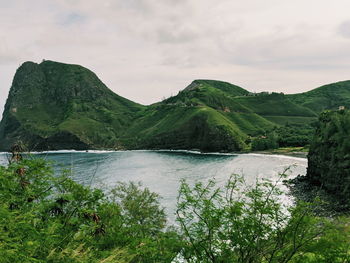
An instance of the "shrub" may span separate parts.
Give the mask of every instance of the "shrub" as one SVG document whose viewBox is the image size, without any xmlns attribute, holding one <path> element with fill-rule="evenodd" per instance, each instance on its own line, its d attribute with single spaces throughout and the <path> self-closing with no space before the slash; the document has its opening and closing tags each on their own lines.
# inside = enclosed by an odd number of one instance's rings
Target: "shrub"
<svg viewBox="0 0 350 263">
<path fill-rule="evenodd" d="M 291 262 L 298 257 L 302 250 L 320 236 L 323 230 L 324 221 L 313 215 L 309 203 L 300 203 L 295 206 L 288 207 L 282 204 L 279 199 L 282 193 L 275 183 L 268 181 L 258 181 L 254 187 L 244 187 L 244 181 L 241 177 L 233 176 L 224 187 L 217 187 L 214 181 L 210 181 L 206 184 L 198 183 L 193 187 L 182 181 L 178 199 L 177 220 L 187 244 L 182 253 L 182 257 L 188 262 L 249 262 L 253 263 L 272 262 L 280 263 Z"/>
<path fill-rule="evenodd" d="M 113 190 L 111 195 L 105 195 L 100 189 L 93 189 L 79 184 L 70 179 L 65 173 L 59 176 L 54 176 L 51 168 L 44 160 L 36 159 L 25 159 L 13 163 L 6 167 L 0 167 L 0 256 L 1 262 L 134 262 L 171 262 L 179 250 L 179 238 L 175 231 L 165 230 L 165 215 L 159 204 L 159 196 L 151 192 L 147 188 L 142 189 L 140 185 L 132 183 L 126 184 L 121 184 Z"/>
</svg>

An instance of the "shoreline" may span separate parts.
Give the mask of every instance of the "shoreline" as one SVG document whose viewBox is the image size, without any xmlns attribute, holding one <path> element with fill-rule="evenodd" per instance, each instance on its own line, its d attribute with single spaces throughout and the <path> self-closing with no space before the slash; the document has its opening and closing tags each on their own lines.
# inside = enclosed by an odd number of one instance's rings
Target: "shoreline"
<svg viewBox="0 0 350 263">
<path fill-rule="evenodd" d="M 307 159 L 308 152 L 288 152 L 272 151 L 258 151 L 254 152 L 250 152 L 252 153 L 256 153 L 270 155 L 281 155 L 291 157 L 303 158 Z"/>
<path fill-rule="evenodd" d="M 304 151 L 295 151 L 295 148 L 282 148 L 278 149 L 259 151 L 253 151 L 231 152 L 202 152 L 199 150 L 192 149 L 192 150 L 179 149 L 173 150 L 175 149 L 153 149 L 131 150 L 109 150 L 111 149 L 105 150 L 81 150 L 67 149 L 46 151 L 34 152 L 24 152 L 24 154 L 33 154 L 37 155 L 44 154 L 56 154 L 79 153 L 93 153 L 97 154 L 110 153 L 133 152 L 161 152 L 178 153 L 182 153 L 204 155 L 215 155 L 232 156 L 250 154 L 265 155 L 274 156 L 276 157 L 281 156 L 295 158 L 299 158 L 306 159 L 308 152 Z M 9 154 L 9 152 L 0 152 L 0 155 Z"/>
</svg>

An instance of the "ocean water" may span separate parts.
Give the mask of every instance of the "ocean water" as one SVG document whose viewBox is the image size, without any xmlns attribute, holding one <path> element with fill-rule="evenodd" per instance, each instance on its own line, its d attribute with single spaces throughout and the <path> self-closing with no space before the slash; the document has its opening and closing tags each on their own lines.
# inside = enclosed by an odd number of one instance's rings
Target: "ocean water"
<svg viewBox="0 0 350 263">
<path fill-rule="evenodd" d="M 56 174 L 64 169 L 68 171 L 74 180 L 83 184 L 100 188 L 107 191 L 115 186 L 118 181 L 128 181 L 141 182 L 144 186 L 157 193 L 162 197 L 161 202 L 170 218 L 173 218 L 180 181 L 184 179 L 190 184 L 200 181 L 204 182 L 215 178 L 219 186 L 224 184 L 232 174 L 243 175 L 247 184 L 253 184 L 259 178 L 266 178 L 274 181 L 278 179 L 280 173 L 289 167 L 288 174 L 290 178 L 306 174 L 307 159 L 276 155 L 252 154 L 204 154 L 188 151 L 119 151 L 113 152 L 101 151 L 78 152 L 74 151 L 57 151 L 53 152 L 31 154 L 31 158 L 43 158 L 53 162 Z M 0 165 L 7 165 L 7 153 L 0 153 Z M 284 196 L 280 198 L 288 202 L 289 197 Z"/>
</svg>

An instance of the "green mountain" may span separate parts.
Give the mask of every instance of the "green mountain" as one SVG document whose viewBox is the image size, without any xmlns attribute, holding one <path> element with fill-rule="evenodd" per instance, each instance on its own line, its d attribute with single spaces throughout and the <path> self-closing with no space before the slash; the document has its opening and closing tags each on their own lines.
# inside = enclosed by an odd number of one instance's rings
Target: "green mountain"
<svg viewBox="0 0 350 263">
<path fill-rule="evenodd" d="M 273 128 L 274 124 L 251 111 L 250 109 L 235 101 L 235 97 L 246 96 L 249 92 L 239 87 L 225 82 L 209 80 L 196 80 L 176 96 L 167 99 L 159 103 L 152 105 L 146 110 L 141 118 L 128 130 L 128 134 L 138 138 L 136 148 L 160 148 L 183 149 L 198 149 L 206 151 L 239 151 L 247 148 L 247 140 L 250 134 L 262 134 L 265 130 Z"/>
<path fill-rule="evenodd" d="M 118 138 L 134 119 L 137 113 L 144 107 L 119 96 L 115 94 L 104 85 L 92 71 L 77 65 L 71 65 L 49 61 L 45 61 L 39 64 L 31 62 L 25 62 L 16 72 L 8 97 L 0 126 L 0 149 L 7 150 L 14 142 L 21 140 L 31 149 L 84 149 L 91 148 L 116 147 Z"/>
<path fill-rule="evenodd" d="M 175 96 L 149 106 L 140 105 L 117 95 L 107 88 L 93 72 L 80 66 L 47 61 L 38 64 L 27 61 L 17 70 L 8 97 L 0 126 L 0 150 L 8 150 L 16 141 L 22 141 L 30 150 L 64 149 L 194 149 L 205 151 L 238 151 L 249 149 L 252 139 L 266 136 L 270 133 L 280 132 L 281 137 L 287 138 L 286 133 L 296 133 L 295 138 L 301 134 L 305 137 L 312 129 L 311 125 L 322 110 L 336 108 L 341 105 L 350 106 L 350 82 L 342 82 L 328 85 L 305 93 L 290 95 L 279 93 L 252 93 L 242 88 L 226 82 L 211 80 L 196 80 Z M 286 131 L 283 127 L 289 127 Z M 298 144 L 298 139 L 294 144 Z"/>
</svg>

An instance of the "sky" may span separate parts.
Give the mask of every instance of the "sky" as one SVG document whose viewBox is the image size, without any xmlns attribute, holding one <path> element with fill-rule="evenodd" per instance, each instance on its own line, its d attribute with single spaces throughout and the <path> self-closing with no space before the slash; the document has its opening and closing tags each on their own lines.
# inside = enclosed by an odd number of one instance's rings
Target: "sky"
<svg viewBox="0 0 350 263">
<path fill-rule="evenodd" d="M 350 79 L 350 0 L 247 0 L 243 1 L 233 0 L 51 0 L 0 0 L 0 111 L 3 109 L 16 69 L 25 61 L 33 61 L 39 63 L 44 59 L 68 63 L 79 64 L 94 71 L 105 84 L 117 94 L 142 104 L 150 104 L 177 93 L 188 85 L 195 79 L 216 79 L 230 82 L 253 92 L 270 91 L 289 93 L 297 93 L 309 90 L 325 84 Z"/>
</svg>

